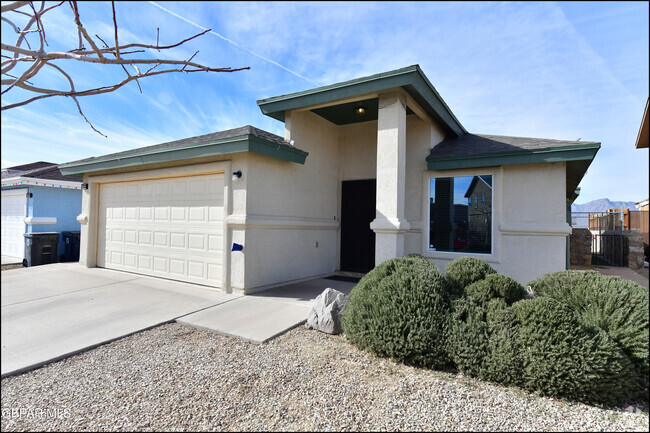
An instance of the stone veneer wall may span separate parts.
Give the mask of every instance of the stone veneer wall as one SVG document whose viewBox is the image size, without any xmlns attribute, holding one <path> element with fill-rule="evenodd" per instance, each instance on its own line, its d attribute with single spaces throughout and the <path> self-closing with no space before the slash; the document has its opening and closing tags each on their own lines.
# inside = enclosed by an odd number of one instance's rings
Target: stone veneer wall
<svg viewBox="0 0 650 433">
<path fill-rule="evenodd" d="M 587 266 L 591 265 L 592 256 L 591 252 L 592 234 L 587 228 L 573 228 L 570 237 L 570 265 L 575 266 Z"/>
<path fill-rule="evenodd" d="M 637 269 L 644 267 L 644 241 L 643 234 L 635 230 L 631 230 L 629 231 L 623 231 L 623 235 L 628 238 L 628 265 L 630 268 Z"/>
</svg>

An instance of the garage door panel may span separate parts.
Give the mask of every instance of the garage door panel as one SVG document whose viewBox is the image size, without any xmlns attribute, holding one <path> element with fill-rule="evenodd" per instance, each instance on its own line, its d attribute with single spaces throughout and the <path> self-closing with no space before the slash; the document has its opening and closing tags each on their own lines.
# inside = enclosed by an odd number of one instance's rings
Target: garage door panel
<svg viewBox="0 0 650 433">
<path fill-rule="evenodd" d="M 133 206 L 129 206 L 124 209 L 124 212 L 125 220 L 130 221 L 134 221 L 139 219 L 139 212 L 137 207 Z"/>
<path fill-rule="evenodd" d="M 148 255 L 141 254 L 139 255 L 138 256 L 138 266 L 140 269 L 147 270 L 151 270 L 152 268 L 152 257 Z"/>
<path fill-rule="evenodd" d="M 182 178 L 162 179 L 111 184 L 101 184 L 100 189 L 100 213 L 98 244 L 98 266 L 132 271 L 149 275 L 176 279 L 219 287 L 221 283 L 221 267 L 223 244 L 223 200 L 224 174 Z"/>
<path fill-rule="evenodd" d="M 154 245 L 160 247 L 169 247 L 169 238 L 170 234 L 166 232 L 156 231 L 154 233 Z"/>
<path fill-rule="evenodd" d="M 223 246 L 223 235 L 210 234 L 208 236 L 207 234 L 208 240 L 208 251 L 212 253 L 221 253 Z"/>
<path fill-rule="evenodd" d="M 184 206 L 172 206 L 170 210 L 170 220 L 173 222 L 186 222 L 186 207 Z"/>
<path fill-rule="evenodd" d="M 136 254 L 130 253 L 124 253 L 123 256 L 123 260 L 124 266 L 132 268 L 137 268 L 136 263 Z"/>
</svg>

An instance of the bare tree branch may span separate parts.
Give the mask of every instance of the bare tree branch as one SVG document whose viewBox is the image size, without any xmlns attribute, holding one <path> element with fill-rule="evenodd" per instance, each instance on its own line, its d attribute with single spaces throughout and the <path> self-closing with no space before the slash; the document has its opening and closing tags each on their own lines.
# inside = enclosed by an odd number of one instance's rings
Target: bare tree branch
<svg viewBox="0 0 650 433">
<path fill-rule="evenodd" d="M 78 100 L 79 97 L 103 94 L 115 91 L 134 80 L 142 94 L 141 78 L 172 73 L 209 72 L 233 72 L 251 69 L 247 67 L 234 68 L 228 67 L 209 67 L 193 61 L 199 51 L 194 52 L 187 60 L 152 58 L 129 58 L 125 57 L 138 53 L 144 53 L 148 50 L 155 51 L 168 50 L 182 45 L 207 33 L 209 29 L 174 44 L 161 46 L 158 27 L 155 45 L 136 43 L 120 44 L 115 3 L 111 1 L 114 45 L 110 46 L 96 33 L 95 37 L 104 45 L 101 49 L 90 36 L 81 19 L 77 1 L 68 1 L 78 36 L 78 48 L 65 51 L 55 50 L 49 51 L 44 49 L 50 45 L 47 40 L 43 16 L 51 10 L 63 5 L 64 0 L 46 8 L 44 0 L 37 9 L 32 1 L 19 1 L 2 5 L 2 21 L 11 26 L 18 38 L 13 45 L 3 41 L 1 44 L 3 60 L 1 64 L 3 95 L 17 88 L 37 95 L 20 101 L 2 105 L 2 111 L 22 106 L 43 99 L 58 96 L 72 98 L 79 113 L 94 131 L 105 137 L 90 121 L 85 115 Z M 76 89 L 73 77 L 59 65 L 63 63 L 69 65 L 73 61 L 89 64 L 118 65 L 127 76 L 117 83 L 81 90 Z M 68 81 L 69 89 L 62 89 L 38 86 L 34 80 L 38 78 L 38 73 L 46 66 L 52 67 Z M 33 49 L 27 37 L 38 37 L 39 49 Z M 130 74 L 126 68 L 129 64 L 136 72 Z M 144 73 L 140 71 L 139 66 L 149 66 Z M 19 73 L 8 74 L 18 66 Z M 90 49 L 84 48 L 84 41 L 89 44 Z M 25 22 L 24 26 L 21 30 L 19 22 Z"/>
<path fill-rule="evenodd" d="M 79 31 L 88 42 L 91 46 L 99 58 L 103 60 L 104 58 L 102 53 L 87 33 L 87 32 L 81 23 L 78 11 L 77 2 L 75 1 L 71 1 L 70 4 L 74 14 L 74 19 Z"/>
<path fill-rule="evenodd" d="M 112 11 L 114 30 L 115 47 L 116 51 L 116 58 L 120 58 L 119 46 L 118 39 L 118 29 L 116 17 L 115 6 L 115 4 L 113 0 L 111 3 L 112 9 Z"/>
<path fill-rule="evenodd" d="M 30 3 L 30 1 L 19 1 L 8 4 L 2 5 L 0 9 L 1 12 L 3 13 L 17 9 Z"/>
</svg>

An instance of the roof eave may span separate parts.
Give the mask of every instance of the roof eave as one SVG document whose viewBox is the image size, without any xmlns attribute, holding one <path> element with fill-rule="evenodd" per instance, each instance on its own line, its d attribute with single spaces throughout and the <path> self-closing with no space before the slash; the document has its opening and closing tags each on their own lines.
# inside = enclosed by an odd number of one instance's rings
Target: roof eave
<svg viewBox="0 0 650 433">
<path fill-rule="evenodd" d="M 278 120 L 284 121 L 286 111 L 301 108 L 312 106 L 400 87 L 404 88 L 424 110 L 454 136 L 461 136 L 467 132 L 426 77 L 418 65 L 413 65 L 408 67 L 357 79 L 286 95 L 259 100 L 257 102 L 262 113 Z"/>
<path fill-rule="evenodd" d="M 428 170 L 447 170 L 467 168 L 475 168 L 523 164 L 562 162 L 567 162 L 566 177 L 566 197 L 572 202 L 577 197 L 576 192 L 577 188 L 600 147 L 602 143 L 590 143 L 585 145 L 543 149 L 531 151 L 522 151 L 502 153 L 492 153 L 441 158 L 430 157 L 426 158 Z"/>
<path fill-rule="evenodd" d="M 507 152 L 499 152 L 443 157 L 436 157 L 431 155 L 426 158 L 428 170 L 445 170 L 521 164 L 567 161 L 582 160 L 592 160 L 600 147 L 600 143 L 589 143 L 591 144 L 580 146 L 571 146 L 559 148 L 549 148 L 534 150 L 526 150 Z"/>
<path fill-rule="evenodd" d="M 64 180 L 46 179 L 18 176 L 16 177 L 1 179 L 1 186 L 5 187 L 23 185 L 42 186 L 46 187 L 65 188 L 72 188 L 79 189 L 81 186 L 81 182 L 77 182 Z"/>
<path fill-rule="evenodd" d="M 90 161 L 71 162 L 59 165 L 60 172 L 65 175 L 76 175 L 93 172 L 158 163 L 246 152 L 248 151 L 304 165 L 308 152 L 286 145 L 265 140 L 253 135 L 247 135 L 225 139 L 210 141 L 189 146 L 165 149 L 158 149 L 154 151 L 139 153 L 120 157 L 118 156 Z"/>
</svg>

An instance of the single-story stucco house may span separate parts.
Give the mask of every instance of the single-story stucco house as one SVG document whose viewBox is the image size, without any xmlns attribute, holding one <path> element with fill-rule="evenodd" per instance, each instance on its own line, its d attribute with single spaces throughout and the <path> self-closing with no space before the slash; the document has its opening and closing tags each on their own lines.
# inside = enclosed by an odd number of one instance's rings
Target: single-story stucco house
<svg viewBox="0 0 650 433">
<path fill-rule="evenodd" d="M 76 218 L 81 210 L 81 183 L 78 177 L 62 175 L 56 163 L 41 161 L 2 169 L 1 180 L 1 192 L 2 196 L 1 211 L 2 218 L 1 231 L 1 241 L 2 255 L 14 258 L 19 262 L 25 259 L 25 234 L 50 232 L 79 231 L 80 225 Z M 64 250 L 63 236 L 59 236 L 57 255 L 61 255 Z"/>
<path fill-rule="evenodd" d="M 285 124 L 284 138 L 248 126 L 59 165 L 65 175 L 84 175 L 80 262 L 89 267 L 98 266 L 202 284 L 223 290 L 248 293 L 343 271 L 364 272 L 385 260 L 415 252 L 429 258 L 443 271 L 448 262 L 463 255 L 485 259 L 493 268 L 525 283 L 545 273 L 566 268 L 569 234 L 568 213 L 581 179 L 600 147 L 600 143 L 469 134 L 416 64 L 393 71 L 258 101 L 261 112 Z"/>
</svg>

